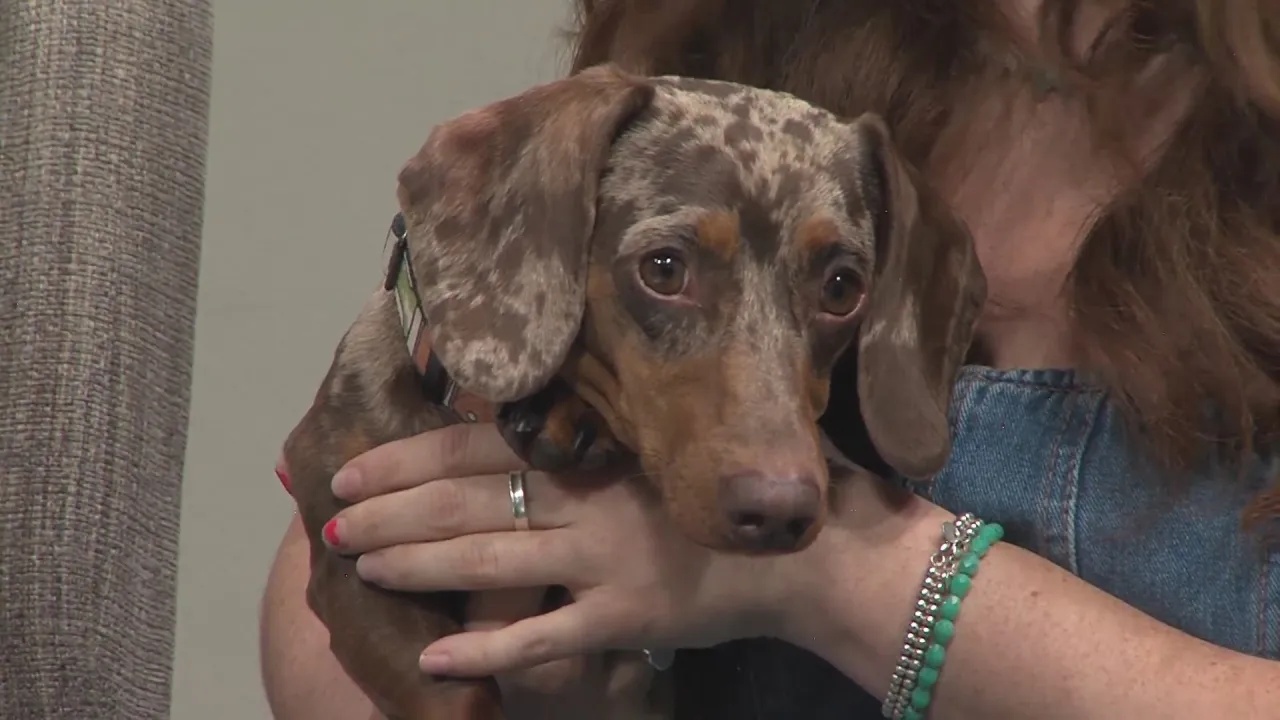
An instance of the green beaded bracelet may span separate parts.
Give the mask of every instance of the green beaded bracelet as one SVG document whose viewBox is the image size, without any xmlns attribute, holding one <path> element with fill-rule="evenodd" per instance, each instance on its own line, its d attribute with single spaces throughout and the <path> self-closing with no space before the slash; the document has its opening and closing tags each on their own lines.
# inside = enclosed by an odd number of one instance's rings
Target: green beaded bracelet
<svg viewBox="0 0 1280 720">
<path fill-rule="evenodd" d="M 1004 533 L 1002 526 L 997 523 L 988 523 L 981 526 L 965 553 L 956 562 L 955 571 L 948 583 L 947 594 L 939 608 L 939 617 L 932 629 L 932 642 L 925 651 L 923 662 L 910 698 L 910 704 L 903 715 L 903 720 L 922 720 L 932 700 L 932 690 L 937 681 L 946 658 L 946 648 L 954 637 L 955 625 L 962 599 L 968 594 L 981 562 L 992 546 L 1002 538 Z"/>
</svg>

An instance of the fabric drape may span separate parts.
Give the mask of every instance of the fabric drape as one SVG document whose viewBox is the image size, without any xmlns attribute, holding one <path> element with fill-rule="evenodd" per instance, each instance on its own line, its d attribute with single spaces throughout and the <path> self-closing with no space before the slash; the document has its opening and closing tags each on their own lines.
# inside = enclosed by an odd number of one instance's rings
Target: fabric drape
<svg viewBox="0 0 1280 720">
<path fill-rule="evenodd" d="M 0 0 L 0 718 L 167 719 L 173 658 L 180 489 L 185 452 L 203 199 L 213 18 L 209 0 Z"/>
</svg>

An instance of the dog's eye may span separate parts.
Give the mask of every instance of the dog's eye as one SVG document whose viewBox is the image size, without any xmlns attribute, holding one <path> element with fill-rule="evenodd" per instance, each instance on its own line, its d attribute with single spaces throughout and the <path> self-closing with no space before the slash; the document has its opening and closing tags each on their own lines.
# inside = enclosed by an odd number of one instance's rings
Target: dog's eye
<svg viewBox="0 0 1280 720">
<path fill-rule="evenodd" d="M 640 261 L 639 274 L 641 280 L 652 292 L 665 296 L 679 295 L 685 288 L 687 283 L 687 268 L 685 262 L 676 252 L 663 250 L 645 255 Z"/>
<path fill-rule="evenodd" d="M 820 305 L 822 312 L 839 317 L 847 316 L 857 310 L 862 301 L 863 293 L 862 285 L 855 273 L 845 268 L 832 273 L 824 283 Z"/>
</svg>

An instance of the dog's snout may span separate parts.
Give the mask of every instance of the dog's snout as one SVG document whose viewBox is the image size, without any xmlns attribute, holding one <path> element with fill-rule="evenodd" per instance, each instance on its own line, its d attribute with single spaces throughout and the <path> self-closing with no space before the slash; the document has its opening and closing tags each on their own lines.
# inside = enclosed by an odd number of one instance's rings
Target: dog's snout
<svg viewBox="0 0 1280 720">
<path fill-rule="evenodd" d="M 722 477 L 718 502 L 734 545 L 748 552 L 784 552 L 797 550 L 820 515 L 822 496 L 816 476 L 806 472 L 776 473 L 749 471 Z"/>
</svg>

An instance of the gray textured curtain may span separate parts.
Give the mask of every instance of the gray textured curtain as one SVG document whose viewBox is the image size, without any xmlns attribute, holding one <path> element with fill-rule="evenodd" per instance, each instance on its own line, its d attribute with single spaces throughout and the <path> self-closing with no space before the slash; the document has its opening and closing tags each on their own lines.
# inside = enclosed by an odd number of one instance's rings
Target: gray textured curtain
<svg viewBox="0 0 1280 720">
<path fill-rule="evenodd" d="M 212 29 L 209 0 L 0 0 L 0 718 L 140 719 L 169 717 L 180 490 L 186 436 L 202 208 Z"/>
</svg>

